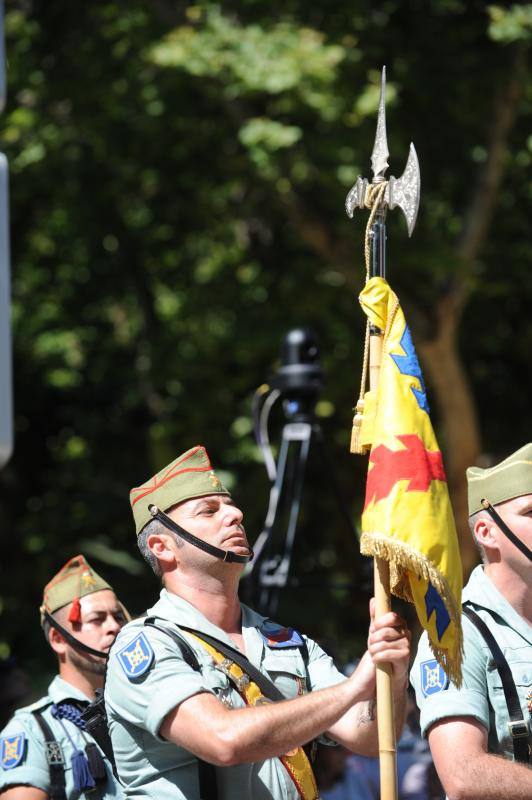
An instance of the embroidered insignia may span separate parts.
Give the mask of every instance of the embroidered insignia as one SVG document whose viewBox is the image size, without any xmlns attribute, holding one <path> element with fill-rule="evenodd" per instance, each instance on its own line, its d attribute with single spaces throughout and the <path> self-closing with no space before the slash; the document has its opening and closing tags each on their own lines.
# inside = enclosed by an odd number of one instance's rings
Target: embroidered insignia
<svg viewBox="0 0 532 800">
<path fill-rule="evenodd" d="M 82 573 L 81 580 L 85 588 L 93 588 L 96 584 L 96 582 L 94 578 L 91 574 L 89 571 Z"/>
<path fill-rule="evenodd" d="M 431 659 L 420 663 L 421 677 L 421 686 L 422 692 L 425 697 L 444 691 L 448 687 L 449 683 L 448 677 L 443 669 L 436 659 Z"/>
<path fill-rule="evenodd" d="M 266 622 L 258 629 L 266 645 L 271 648 L 278 648 L 301 647 L 304 643 L 300 634 L 292 628 L 288 627 L 284 627 L 271 622 Z"/>
<path fill-rule="evenodd" d="M 211 472 L 208 477 L 212 484 L 215 489 L 220 489 L 222 485 L 220 481 L 217 477 L 214 472 Z"/>
<path fill-rule="evenodd" d="M 50 741 L 46 743 L 46 756 L 47 762 L 49 766 L 58 765 L 64 765 L 64 759 L 61 746 L 58 741 Z"/>
<path fill-rule="evenodd" d="M 0 757 L 3 770 L 9 770 L 18 766 L 21 762 L 24 756 L 25 750 L 25 744 L 26 738 L 24 732 L 17 735 L 9 737 L 5 737 L 1 739 Z"/>
<path fill-rule="evenodd" d="M 130 680 L 141 676 L 145 674 L 151 665 L 154 657 L 154 651 L 143 633 L 140 633 L 134 640 L 119 651 L 117 657 L 126 675 Z"/>
</svg>

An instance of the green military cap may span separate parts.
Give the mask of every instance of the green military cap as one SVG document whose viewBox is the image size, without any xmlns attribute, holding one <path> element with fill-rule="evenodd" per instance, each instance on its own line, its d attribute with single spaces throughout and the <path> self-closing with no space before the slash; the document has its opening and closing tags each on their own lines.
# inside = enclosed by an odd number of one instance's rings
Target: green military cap
<svg viewBox="0 0 532 800">
<path fill-rule="evenodd" d="M 80 607 L 80 599 L 85 596 L 106 589 L 112 589 L 108 583 L 95 572 L 82 555 L 78 555 L 69 560 L 44 588 L 42 605 L 40 609 L 41 615 L 41 625 L 44 620 L 44 612 L 46 611 L 50 614 L 67 605 L 72 604 L 69 614 L 69 621 L 76 622 L 81 622 Z"/>
<path fill-rule="evenodd" d="M 153 504 L 164 512 L 177 504 L 187 500 L 208 495 L 226 495 L 230 494 L 215 474 L 208 455 L 203 446 L 196 446 L 182 454 L 145 483 L 138 487 L 133 488 L 130 493 L 130 500 L 134 517 L 137 535 L 152 518 L 149 508 Z"/>
<path fill-rule="evenodd" d="M 471 467 L 467 469 L 469 516 L 473 515 L 484 507 L 482 502 L 484 499 L 495 505 L 526 494 L 532 494 L 532 443 L 528 443 L 497 465 L 486 469 Z"/>
</svg>

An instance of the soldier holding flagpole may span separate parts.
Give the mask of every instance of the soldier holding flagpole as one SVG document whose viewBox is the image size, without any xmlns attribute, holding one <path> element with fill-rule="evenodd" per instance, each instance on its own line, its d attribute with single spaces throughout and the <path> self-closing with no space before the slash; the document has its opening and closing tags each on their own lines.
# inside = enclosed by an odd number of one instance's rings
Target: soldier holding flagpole
<svg viewBox="0 0 532 800">
<path fill-rule="evenodd" d="M 243 523 L 243 514 L 217 476 L 204 447 L 196 445 L 130 493 L 139 549 L 164 584 L 160 598 L 144 618 L 133 621 L 121 631 L 110 654 L 105 695 L 111 737 L 118 771 L 127 798 L 206 800 L 316 800 L 318 793 L 310 761 L 302 746 L 323 735 L 355 751 L 372 756 L 376 751 L 376 725 L 374 713 L 375 665 L 383 661 L 390 662 L 398 728 L 402 726 L 406 696 L 406 678 L 409 656 L 409 634 L 402 619 L 392 612 L 370 622 L 368 649 L 352 676 L 346 680 L 318 644 L 290 627 L 284 627 L 241 604 L 238 595 L 239 578 L 252 553 Z"/>
</svg>

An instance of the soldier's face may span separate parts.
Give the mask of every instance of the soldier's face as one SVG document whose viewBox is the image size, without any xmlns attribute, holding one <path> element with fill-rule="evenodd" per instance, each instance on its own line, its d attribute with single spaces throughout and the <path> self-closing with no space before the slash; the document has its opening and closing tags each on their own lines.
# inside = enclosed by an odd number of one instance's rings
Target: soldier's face
<svg viewBox="0 0 532 800">
<path fill-rule="evenodd" d="M 199 538 L 224 550 L 229 550 L 239 555 L 249 555 L 249 545 L 244 527 L 242 523 L 243 513 L 229 496 L 211 495 L 205 497 L 193 499 L 180 504 L 168 512 L 171 519 L 188 531 Z"/>
<path fill-rule="evenodd" d="M 81 642 L 98 651 L 108 652 L 120 629 L 126 622 L 123 610 L 112 590 L 103 590 L 86 596 L 80 599 L 81 617 L 81 622 L 73 623 L 66 620 L 65 627 Z M 67 658 L 79 669 L 102 675 L 105 671 L 105 660 L 76 650 L 70 647 Z"/>
</svg>

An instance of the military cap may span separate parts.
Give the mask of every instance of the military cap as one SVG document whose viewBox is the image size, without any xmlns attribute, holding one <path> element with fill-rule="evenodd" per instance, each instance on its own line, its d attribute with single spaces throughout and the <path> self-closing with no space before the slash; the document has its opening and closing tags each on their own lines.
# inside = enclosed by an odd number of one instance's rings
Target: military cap
<svg viewBox="0 0 532 800">
<path fill-rule="evenodd" d="M 492 506 L 526 494 L 532 494 L 532 443 L 528 443 L 517 451 L 495 466 L 485 469 L 473 466 L 467 469 L 469 515 L 471 516 L 483 508 L 482 500 L 486 499 Z"/>
<path fill-rule="evenodd" d="M 216 475 L 213 469 L 207 452 L 203 446 L 199 445 L 188 450 L 173 461 L 145 483 L 138 487 L 133 488 L 130 493 L 130 501 L 134 517 L 137 535 L 152 518 L 149 508 L 153 504 L 164 512 L 168 510 L 173 506 L 187 500 L 208 495 L 226 495 L 230 494 Z"/>
<path fill-rule="evenodd" d="M 44 620 L 44 610 L 50 614 L 67 605 L 72 604 L 69 613 L 69 621 L 74 622 L 81 622 L 80 605 L 80 599 L 87 595 L 107 589 L 112 590 L 111 586 L 93 570 L 82 554 L 70 559 L 49 582 L 44 589 L 42 605 L 40 609 L 41 615 L 41 625 Z"/>
</svg>

